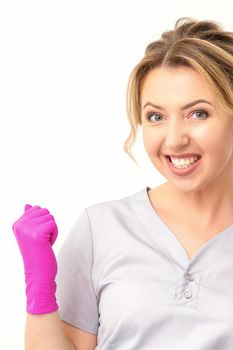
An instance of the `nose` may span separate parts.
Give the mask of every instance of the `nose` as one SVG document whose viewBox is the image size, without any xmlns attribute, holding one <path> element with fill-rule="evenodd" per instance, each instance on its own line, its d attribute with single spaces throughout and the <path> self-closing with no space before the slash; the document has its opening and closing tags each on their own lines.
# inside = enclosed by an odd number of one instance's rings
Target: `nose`
<svg viewBox="0 0 233 350">
<path fill-rule="evenodd" d="M 167 125 L 166 131 L 165 142 L 166 149 L 174 150 L 178 150 L 185 146 L 189 143 L 189 139 L 187 126 L 186 125 L 185 126 L 183 121 L 173 119 Z"/>
</svg>

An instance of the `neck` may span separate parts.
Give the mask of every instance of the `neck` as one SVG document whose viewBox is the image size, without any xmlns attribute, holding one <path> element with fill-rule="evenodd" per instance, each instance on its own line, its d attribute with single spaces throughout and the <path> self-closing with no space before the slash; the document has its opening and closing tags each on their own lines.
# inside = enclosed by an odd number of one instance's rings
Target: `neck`
<svg viewBox="0 0 233 350">
<path fill-rule="evenodd" d="M 233 224 L 233 180 L 227 187 L 225 182 L 218 185 L 212 183 L 211 185 L 202 189 L 192 192 L 183 192 L 178 190 L 173 187 L 168 183 L 163 184 L 165 192 L 167 190 L 168 198 L 172 198 L 172 203 L 176 203 L 176 207 L 179 212 L 184 213 L 186 218 L 197 218 L 201 221 L 206 223 L 206 227 L 210 227 L 224 221 L 228 222 L 232 221 Z"/>
</svg>

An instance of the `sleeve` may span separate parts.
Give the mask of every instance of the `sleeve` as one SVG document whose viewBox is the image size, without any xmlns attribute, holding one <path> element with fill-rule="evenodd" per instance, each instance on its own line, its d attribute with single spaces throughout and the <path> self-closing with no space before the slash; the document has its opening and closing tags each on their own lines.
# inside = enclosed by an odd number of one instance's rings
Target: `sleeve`
<svg viewBox="0 0 233 350">
<path fill-rule="evenodd" d="M 59 308 L 59 315 L 62 320 L 76 327 L 96 335 L 98 331 L 98 321 L 99 317 L 98 310 L 98 301 L 94 291 L 92 280 L 93 246 L 91 228 L 86 208 L 84 209 L 70 231 L 57 256 L 58 270 L 56 279 L 57 287 L 56 295 Z"/>
</svg>

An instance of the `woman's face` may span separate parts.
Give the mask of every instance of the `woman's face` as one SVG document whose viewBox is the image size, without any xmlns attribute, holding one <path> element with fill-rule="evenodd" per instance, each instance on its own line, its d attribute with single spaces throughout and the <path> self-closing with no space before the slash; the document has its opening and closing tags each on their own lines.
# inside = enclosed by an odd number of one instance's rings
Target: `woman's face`
<svg viewBox="0 0 233 350">
<path fill-rule="evenodd" d="M 177 188 L 184 191 L 195 191 L 204 187 L 217 181 L 226 186 L 232 180 L 233 134 L 231 120 L 222 111 L 204 79 L 192 68 L 182 66 L 175 68 L 156 68 L 149 72 L 144 81 L 141 92 L 141 112 L 143 139 L 145 149 L 152 163 L 165 178 Z M 198 100 L 206 100 L 198 103 L 193 103 Z M 168 156 L 172 156 L 169 161 Z"/>
</svg>

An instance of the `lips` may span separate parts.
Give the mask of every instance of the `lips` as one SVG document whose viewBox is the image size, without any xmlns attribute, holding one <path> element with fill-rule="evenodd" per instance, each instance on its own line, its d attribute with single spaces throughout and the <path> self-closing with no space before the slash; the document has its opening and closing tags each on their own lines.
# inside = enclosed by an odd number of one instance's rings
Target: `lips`
<svg viewBox="0 0 233 350">
<path fill-rule="evenodd" d="M 172 173 L 179 176 L 184 176 L 191 175 L 199 166 L 201 161 L 200 159 L 201 157 L 195 162 L 187 168 L 183 168 L 179 169 L 174 167 L 173 163 L 171 161 L 169 156 L 166 156 L 165 158 L 169 169 L 171 172 Z"/>
<path fill-rule="evenodd" d="M 197 156 L 199 160 L 201 157 L 201 155 L 194 153 L 189 153 L 187 154 L 176 155 L 172 154 L 166 155 L 164 156 L 167 157 L 170 159 L 170 157 L 179 159 L 188 158 L 192 157 Z"/>
</svg>

